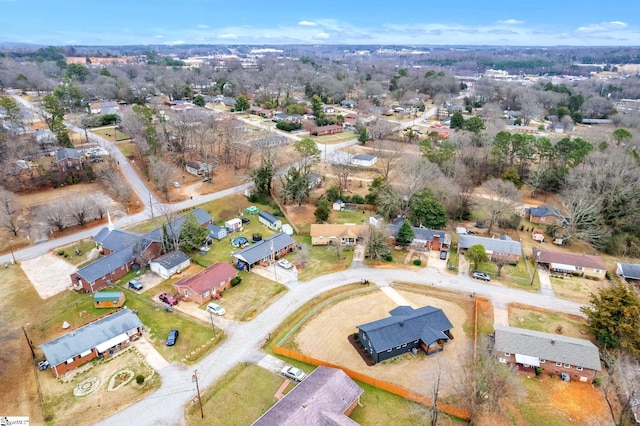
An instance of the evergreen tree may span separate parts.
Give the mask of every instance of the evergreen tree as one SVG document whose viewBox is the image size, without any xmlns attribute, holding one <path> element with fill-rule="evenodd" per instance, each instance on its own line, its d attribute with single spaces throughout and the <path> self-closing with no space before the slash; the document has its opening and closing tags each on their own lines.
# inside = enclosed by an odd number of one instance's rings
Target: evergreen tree
<svg viewBox="0 0 640 426">
<path fill-rule="evenodd" d="M 400 227 L 396 236 L 396 243 L 405 248 L 410 245 L 414 238 L 414 232 L 412 227 L 408 220 L 405 220 L 403 224 Z"/>
</svg>

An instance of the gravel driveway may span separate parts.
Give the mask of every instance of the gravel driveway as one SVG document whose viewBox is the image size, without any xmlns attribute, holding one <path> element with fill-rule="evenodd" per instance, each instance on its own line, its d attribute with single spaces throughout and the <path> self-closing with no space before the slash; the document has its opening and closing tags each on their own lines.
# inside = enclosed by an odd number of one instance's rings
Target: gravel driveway
<svg viewBox="0 0 640 426">
<path fill-rule="evenodd" d="M 70 289 L 71 285 L 70 275 L 75 272 L 77 268 L 60 257 L 50 253 L 31 259 L 21 261 L 20 264 L 23 270 L 42 299 L 51 297 L 65 290 Z"/>
</svg>

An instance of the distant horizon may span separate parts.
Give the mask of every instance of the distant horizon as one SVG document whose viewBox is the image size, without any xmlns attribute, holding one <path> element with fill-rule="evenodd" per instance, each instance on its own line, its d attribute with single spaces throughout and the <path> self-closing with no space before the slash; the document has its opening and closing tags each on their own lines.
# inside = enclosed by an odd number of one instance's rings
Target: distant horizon
<svg viewBox="0 0 640 426">
<path fill-rule="evenodd" d="M 86 2 L 67 0 L 62 4 L 48 0 L 0 0 L 0 39 L 5 43 L 23 43 L 50 46 L 106 46 L 239 45 L 360 45 L 557 47 L 640 47 L 640 2 L 612 2 L 605 4 L 591 0 L 567 0 L 563 2 L 540 0 L 534 4 L 487 2 L 460 0 L 454 4 L 435 3 L 429 4 L 416 0 L 409 0 L 395 4 L 372 2 L 365 5 L 356 1 L 323 0 L 322 4 L 283 0 L 275 4 L 259 0 L 245 0 L 242 4 L 217 0 L 159 0 L 148 2 L 115 0 L 89 12 Z"/>
</svg>

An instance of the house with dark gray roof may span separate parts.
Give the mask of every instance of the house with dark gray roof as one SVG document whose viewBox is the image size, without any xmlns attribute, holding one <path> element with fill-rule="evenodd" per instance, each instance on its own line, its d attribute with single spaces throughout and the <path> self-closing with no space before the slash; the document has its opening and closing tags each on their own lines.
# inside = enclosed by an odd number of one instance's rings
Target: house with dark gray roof
<svg viewBox="0 0 640 426">
<path fill-rule="evenodd" d="M 533 369 L 540 366 L 545 373 L 559 375 L 563 373 L 569 374 L 574 379 L 585 382 L 592 382 L 598 371 L 602 371 L 598 348 L 588 340 L 569 337 L 561 335 L 499 325 L 494 325 L 494 346 L 499 362 L 514 364 L 523 369 Z"/>
<path fill-rule="evenodd" d="M 423 350 L 428 354 L 442 350 L 446 341 L 453 338 L 450 332 L 453 326 L 442 310 L 432 306 L 426 306 L 416 309 L 409 306 L 400 306 L 390 311 L 390 317 L 385 318 L 357 326 L 358 330 L 358 339 L 375 363 L 380 362 L 411 351 Z"/>
<path fill-rule="evenodd" d="M 61 148 L 56 152 L 55 161 L 57 166 L 59 170 L 63 172 L 77 170 L 82 170 L 82 156 L 81 152 L 75 149 L 69 148 Z"/>
<path fill-rule="evenodd" d="M 111 221 L 107 227 L 101 229 L 93 239 L 99 251 L 104 255 L 92 263 L 71 274 L 72 288 L 78 291 L 95 292 L 116 281 L 133 269 L 135 264 L 142 267 L 162 254 L 165 229 L 170 240 L 178 240 L 185 218 L 185 214 L 162 226 L 155 229 L 145 234 L 139 234 L 114 228 Z M 213 218 L 205 211 L 201 209 L 197 209 L 187 212 L 194 214 L 201 226 L 207 226 L 213 222 Z"/>
<path fill-rule="evenodd" d="M 417 250 L 424 250 L 449 251 L 451 244 L 451 235 L 448 234 L 441 230 L 436 230 L 411 226 L 414 233 L 414 238 L 411 244 L 411 248 Z M 396 237 L 403 221 L 395 221 L 387 226 L 390 236 Z"/>
<path fill-rule="evenodd" d="M 462 255 L 469 248 L 475 245 L 483 245 L 488 256 L 492 261 L 498 258 L 504 257 L 511 263 L 518 263 L 522 250 L 521 245 L 519 241 L 507 240 L 499 238 L 491 238 L 468 235 L 459 235 L 458 249 Z"/>
<path fill-rule="evenodd" d="M 143 325 L 138 316 L 128 309 L 123 309 L 71 331 L 39 346 L 54 375 L 58 377 L 98 357 L 107 357 L 111 355 L 117 350 L 127 346 L 130 341 L 135 340 L 142 335 L 142 329 Z"/>
<path fill-rule="evenodd" d="M 300 425 L 311 426 L 348 426 L 359 425 L 348 417 L 359 403 L 363 390 L 341 370 L 329 367 L 319 366 L 300 383 L 252 424 L 255 426 L 296 426 Z"/>
<path fill-rule="evenodd" d="M 564 224 L 567 219 L 554 207 L 550 206 L 537 206 L 539 207 L 525 208 L 525 218 L 529 219 L 532 223 L 549 225 L 554 224 L 559 226 Z"/>
<path fill-rule="evenodd" d="M 239 251 L 232 253 L 234 263 L 239 268 L 249 270 L 256 265 L 266 266 L 272 263 L 276 258 L 280 258 L 293 251 L 296 244 L 294 240 L 287 234 L 281 232 L 266 238 Z"/>
<path fill-rule="evenodd" d="M 616 262 L 616 274 L 621 277 L 628 282 L 636 285 L 640 284 L 640 264 L 632 264 L 620 262 Z"/>
</svg>

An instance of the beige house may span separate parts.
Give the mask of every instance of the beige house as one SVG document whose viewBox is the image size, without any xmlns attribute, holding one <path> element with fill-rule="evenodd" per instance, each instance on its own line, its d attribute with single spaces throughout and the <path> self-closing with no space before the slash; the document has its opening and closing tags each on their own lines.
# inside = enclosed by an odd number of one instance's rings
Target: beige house
<svg viewBox="0 0 640 426">
<path fill-rule="evenodd" d="M 607 268 L 605 263 L 599 256 L 595 255 L 578 254 L 543 250 L 534 247 L 532 250 L 533 254 L 533 258 L 536 263 L 544 265 L 552 272 L 569 275 L 573 275 L 601 280 L 605 278 Z"/>
<path fill-rule="evenodd" d="M 338 244 L 342 246 L 353 246 L 361 239 L 365 231 L 365 226 L 353 224 L 312 224 L 310 230 L 310 235 L 312 239 L 312 246 L 323 245 Z"/>
</svg>

